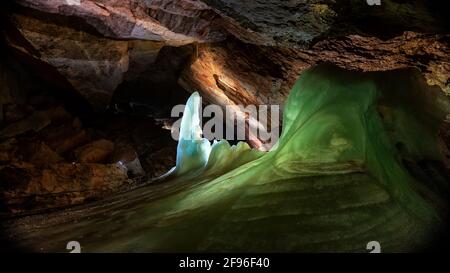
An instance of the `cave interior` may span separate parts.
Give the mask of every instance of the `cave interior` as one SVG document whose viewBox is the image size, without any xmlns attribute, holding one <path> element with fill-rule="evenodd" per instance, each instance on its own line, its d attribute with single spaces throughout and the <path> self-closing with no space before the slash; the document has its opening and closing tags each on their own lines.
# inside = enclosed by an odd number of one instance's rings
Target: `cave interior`
<svg viewBox="0 0 450 273">
<path fill-rule="evenodd" d="M 19 0 L 1 3 L 0 76 L 0 251 L 66 252 L 66 242 L 78 240 L 86 252 L 367 252 L 365 242 L 377 239 L 387 252 L 435 251 L 447 247 L 450 186 L 450 42 L 444 1 L 382 0 L 380 6 L 370 6 L 364 1 L 339 1 L 131 0 L 122 1 L 104 0 Z M 258 138 L 207 140 L 195 129 L 209 120 L 201 116 L 197 125 L 198 105 L 193 102 L 201 97 L 200 106 L 276 105 L 280 107 L 280 135 L 276 145 L 264 151 Z M 178 141 L 171 136 L 178 118 L 171 115 L 175 105 L 187 105 L 180 130 L 185 132 Z M 228 128 L 224 120 L 223 127 L 234 132 L 238 124 Z"/>
</svg>

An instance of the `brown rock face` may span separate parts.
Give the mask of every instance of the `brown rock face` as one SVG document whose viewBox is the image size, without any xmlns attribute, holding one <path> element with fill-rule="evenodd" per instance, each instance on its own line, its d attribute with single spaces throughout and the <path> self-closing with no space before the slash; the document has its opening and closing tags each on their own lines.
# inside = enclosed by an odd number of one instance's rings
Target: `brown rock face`
<svg viewBox="0 0 450 273">
<path fill-rule="evenodd" d="M 254 105 L 265 104 L 278 104 L 282 105 L 292 86 L 303 70 L 316 64 L 323 62 L 332 63 L 346 69 L 362 71 L 384 71 L 409 67 L 416 67 L 421 70 L 430 85 L 438 85 L 445 93 L 450 94 L 450 89 L 447 84 L 448 72 L 450 68 L 449 49 L 446 41 L 449 37 L 445 36 L 428 35 L 406 32 L 402 36 L 385 41 L 377 38 L 354 35 L 320 41 L 309 49 L 294 49 L 248 45 L 236 40 L 220 44 L 199 46 L 197 58 L 191 65 L 184 70 L 180 78 L 180 84 L 188 90 L 199 90 L 207 100 L 223 105 L 230 104 Z"/>
<path fill-rule="evenodd" d="M 111 158 L 115 148 L 114 142 L 99 138 L 97 133 L 91 128 L 86 128 L 81 121 L 70 113 L 61 105 L 52 105 L 52 100 L 43 96 L 27 98 L 29 94 L 25 94 L 23 100 L 35 101 L 27 107 L 26 111 L 22 111 L 23 106 L 12 98 L 5 104 L 7 111 L 17 110 L 20 115 L 10 115 L 18 118 L 1 120 L 0 135 L 0 212 L 34 212 L 54 208 L 58 208 L 82 203 L 86 201 L 105 197 L 113 193 L 134 187 L 139 181 L 128 179 L 127 171 L 120 165 L 111 162 Z M 136 156 L 135 163 L 140 161 Z"/>
<path fill-rule="evenodd" d="M 105 139 L 96 140 L 76 149 L 74 152 L 76 158 L 78 162 L 85 163 L 93 163 L 104 162 L 111 156 L 114 151 L 114 143 Z"/>
<path fill-rule="evenodd" d="M 345 68 L 366 71 L 382 71 L 406 67 L 418 67 L 426 77 L 430 85 L 438 85 L 448 94 L 450 90 L 448 85 L 449 63 L 447 30 L 441 5 L 421 0 L 407 1 L 385 0 L 380 7 L 369 6 L 363 1 L 344 0 L 340 1 L 315 0 L 311 1 L 257 1 L 185 0 L 153 1 L 135 0 L 70 1 L 46 0 L 35 1 L 19 0 L 19 4 L 29 9 L 24 11 L 20 9 L 12 16 L 16 27 L 28 43 L 28 47 L 9 38 L 12 45 L 55 67 L 98 110 L 103 110 L 108 103 L 113 93 L 122 81 L 135 79 L 153 63 L 162 45 L 182 45 L 190 43 L 201 43 L 196 61 L 183 72 L 179 82 L 188 90 L 199 89 L 204 96 L 217 103 L 282 103 L 293 82 L 304 69 L 319 62 L 329 62 Z M 423 33 L 440 33 L 435 35 Z"/>
<path fill-rule="evenodd" d="M 146 2 L 149 9 L 148 14 L 160 24 L 165 27 L 176 33 L 180 33 L 194 38 L 196 42 L 214 42 L 223 40 L 226 38 L 227 32 L 222 29 L 222 18 L 207 5 L 199 0 L 155 0 Z"/>
<path fill-rule="evenodd" d="M 52 22 L 48 22 L 41 18 L 28 17 L 23 15 L 15 15 L 14 20 L 19 31 L 34 50 L 28 50 L 12 41 L 14 47 L 30 55 L 55 67 L 83 97 L 87 99 L 95 109 L 101 111 L 105 109 L 115 89 L 123 80 L 128 71 L 132 76 L 140 73 L 145 66 L 153 62 L 163 44 L 159 42 L 143 41 L 120 41 L 101 37 Z"/>
<path fill-rule="evenodd" d="M 17 91 L 28 84 L 0 67 L 0 107 L 0 185 L 4 190 L 3 200 L 8 210 L 32 210 L 38 208 L 52 208 L 80 203 L 91 198 L 97 198 L 132 185 L 127 175 L 155 177 L 164 173 L 174 165 L 175 145 L 167 134 L 136 117 L 150 109 L 165 119 L 163 108 L 169 108 L 176 102 L 165 98 L 184 92 L 180 86 L 189 91 L 199 91 L 207 102 L 222 105 L 249 105 L 272 104 L 283 105 L 293 84 L 304 70 L 319 63 L 331 63 L 346 69 L 361 71 L 383 71 L 411 67 L 417 67 L 430 85 L 436 85 L 449 96 L 450 48 L 445 9 L 435 1 L 414 0 L 408 1 L 383 0 L 381 7 L 372 7 L 360 0 L 289 0 L 245 1 L 229 0 L 18 0 L 3 18 L 2 39 L 13 52 L 34 64 L 45 75 L 51 67 L 51 80 L 58 78 L 81 95 L 98 113 L 107 109 L 121 112 L 132 111 L 133 118 L 105 122 L 100 135 L 60 107 L 30 108 Z M 441 133 L 444 146 L 448 144 L 448 125 Z"/>
<path fill-rule="evenodd" d="M 148 167 L 148 172 L 153 174 L 154 177 L 158 177 L 168 172 L 171 168 L 175 166 L 175 159 L 174 155 L 176 155 L 176 146 L 166 147 L 155 152 L 151 154 L 145 158 L 146 164 Z"/>
<path fill-rule="evenodd" d="M 24 160 L 33 164 L 38 167 L 45 167 L 50 165 L 59 163 L 64 162 L 64 159 L 58 154 L 54 151 L 44 142 L 38 142 L 36 143 L 32 143 L 26 147 L 28 150 L 28 156 Z"/>
<path fill-rule="evenodd" d="M 55 164 L 43 169 L 25 164 L 20 164 L 0 167 L 0 176 L 2 192 L 2 198 L 3 206 L 9 210 L 14 212 L 18 212 L 26 210 L 45 209 L 78 204 L 90 199 L 99 198 L 109 193 L 116 191 L 120 187 L 124 186 L 123 181 L 127 179 L 127 176 L 122 169 L 114 164 L 109 165 L 97 164 L 71 164 L 64 163 L 60 164 Z"/>
<path fill-rule="evenodd" d="M 97 133 L 91 128 L 85 128 L 79 119 L 74 118 L 61 107 L 56 107 L 46 111 L 37 111 L 22 119 L 6 126 L 6 132 L 16 132 L 12 134 L 3 134 L 0 143 L 0 212 L 24 212 L 44 210 L 52 208 L 59 208 L 82 203 L 86 201 L 102 198 L 114 193 L 132 188 L 142 181 L 129 179 L 127 175 L 138 176 L 146 175 L 134 150 L 131 156 L 116 148 L 115 143 L 109 140 L 96 138 Z M 37 113 L 45 117 L 46 122 L 42 126 L 34 127 L 31 118 Z M 11 130 L 17 127 L 21 130 Z M 120 157 L 113 158 L 118 153 Z"/>
<path fill-rule="evenodd" d="M 104 36 L 117 39 L 135 39 L 168 42 L 170 44 L 180 45 L 195 42 L 209 42 L 223 39 L 223 35 L 215 29 L 213 22 L 217 17 L 207 5 L 197 0 L 146 1 L 142 0 L 111 0 L 93 1 L 89 0 L 77 1 L 70 1 L 48 0 L 43 1 L 19 0 L 20 4 L 46 13 L 77 17 L 82 18 L 84 22 L 94 28 Z"/>
<path fill-rule="evenodd" d="M 245 1 L 233 0 L 229 1 L 215 0 L 205 0 L 213 9 L 223 17 L 223 24 L 225 29 L 244 42 L 261 45 L 267 45 L 289 47 L 301 47 L 309 44 L 315 38 L 321 35 L 329 30 L 332 22 L 337 15 L 330 6 L 328 1 L 303 1 L 299 0 L 289 1 Z"/>
<path fill-rule="evenodd" d="M 37 111 L 28 117 L 24 119 L 10 125 L 0 131 L 0 138 L 9 138 L 17 136 L 25 133 L 29 131 L 39 132 L 39 131 L 47 126 L 52 122 L 48 115 L 48 111 Z"/>
</svg>

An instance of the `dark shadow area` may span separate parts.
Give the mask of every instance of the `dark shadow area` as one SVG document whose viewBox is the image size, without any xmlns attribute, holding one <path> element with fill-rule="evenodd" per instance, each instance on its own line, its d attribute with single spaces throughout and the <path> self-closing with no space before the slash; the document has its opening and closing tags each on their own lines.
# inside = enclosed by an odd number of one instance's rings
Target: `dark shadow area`
<svg viewBox="0 0 450 273">
<path fill-rule="evenodd" d="M 449 32 L 449 22 L 447 19 L 447 3 L 443 1 L 411 0 L 381 0 L 381 5 L 369 6 L 365 0 L 342 0 L 331 4 L 338 15 L 338 19 L 333 25 L 328 34 L 332 36 L 336 36 L 354 34 L 359 34 L 363 36 L 375 36 L 382 39 L 389 39 L 400 35 L 405 31 L 413 31 L 425 33 L 439 33 L 444 34 Z"/>
</svg>

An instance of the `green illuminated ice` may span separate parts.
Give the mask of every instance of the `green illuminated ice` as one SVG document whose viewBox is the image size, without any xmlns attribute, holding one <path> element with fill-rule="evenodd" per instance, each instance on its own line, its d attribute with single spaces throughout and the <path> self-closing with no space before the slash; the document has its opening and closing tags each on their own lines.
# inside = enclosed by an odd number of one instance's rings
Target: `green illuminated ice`
<svg viewBox="0 0 450 273">
<path fill-rule="evenodd" d="M 201 138 L 198 113 L 199 95 L 195 92 L 188 101 L 181 125 L 176 168 L 157 185 L 146 187 L 105 202 L 96 209 L 73 211 L 77 224 L 67 221 L 56 226 L 41 224 L 40 229 L 28 234 L 24 244 L 39 249 L 56 250 L 65 242 L 79 238 L 84 251 L 288 251 L 352 251 L 365 252 L 368 241 L 380 241 L 382 251 L 410 251 L 425 247 L 440 227 L 440 193 L 448 190 L 448 182 L 432 164 L 416 162 L 437 162 L 442 160 L 436 141 L 436 132 L 440 122 L 449 111 L 448 99 L 428 90 L 415 79 L 414 73 L 402 72 L 379 74 L 352 73 L 328 66 L 321 66 L 304 72 L 293 88 L 285 105 L 282 132 L 279 141 L 271 151 L 265 153 L 253 150 L 244 142 L 232 147 L 225 140 L 212 144 Z"/>
<path fill-rule="evenodd" d="M 426 154 L 428 159 L 443 160 L 437 148 L 434 132 L 446 113 L 444 109 L 420 120 L 414 113 L 416 109 L 407 109 L 415 106 L 405 97 L 390 98 L 391 94 L 383 94 L 372 79 L 350 79 L 346 73 L 341 72 L 333 75 L 332 68 L 324 66 L 304 73 L 293 88 L 285 106 L 283 132 L 279 142 L 272 150 L 260 158 L 231 172 L 227 171 L 243 164 L 230 164 L 234 161 L 223 158 L 223 153 L 233 154 L 235 158 L 240 158 L 240 153 L 252 154 L 254 159 L 263 155 L 248 148 L 235 151 L 224 141 L 212 148 L 221 151 L 210 154 L 209 142 L 205 139 L 201 139 L 201 132 L 198 115 L 192 119 L 193 109 L 198 109 L 199 93 L 193 93 L 186 106 L 187 112 L 183 118 L 181 138 L 178 150 L 178 157 L 184 158 L 185 150 L 196 151 L 194 157 L 191 153 L 187 155 L 191 164 L 209 165 L 215 172 L 225 175 L 211 182 L 210 186 L 221 183 L 231 177 L 234 188 L 249 183 L 255 184 L 307 176 L 332 175 L 351 173 L 366 173 L 394 199 L 409 212 L 425 221 L 432 221 L 436 216 L 430 206 L 414 189 L 415 181 L 402 165 L 399 154 L 386 127 L 395 126 L 395 139 L 401 148 L 417 159 Z M 389 105 L 380 105 L 379 101 L 388 98 L 392 105 L 385 119 L 394 119 L 384 123 L 378 111 L 389 109 Z M 188 148 L 179 149 L 186 146 L 184 138 L 189 138 L 194 135 L 196 140 L 189 142 Z M 198 174 L 198 165 L 190 169 Z M 412 89 L 410 95 L 418 95 L 420 100 L 420 94 L 414 94 Z"/>
</svg>

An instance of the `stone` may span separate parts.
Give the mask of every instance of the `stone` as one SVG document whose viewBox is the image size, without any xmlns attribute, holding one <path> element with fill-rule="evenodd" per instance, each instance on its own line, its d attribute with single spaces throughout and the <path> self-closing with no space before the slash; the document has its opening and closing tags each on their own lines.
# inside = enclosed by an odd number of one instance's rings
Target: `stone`
<svg viewBox="0 0 450 273">
<path fill-rule="evenodd" d="M 90 136 L 82 126 L 81 121 L 77 118 L 68 117 L 61 119 L 60 113 L 54 110 L 53 114 L 54 122 L 49 126 L 45 128 L 39 132 L 38 137 L 44 142 L 53 150 L 60 155 L 66 154 L 74 149 L 83 145 L 87 143 L 91 140 Z M 60 119 L 58 122 L 58 118 Z"/>
<path fill-rule="evenodd" d="M 6 165 L 16 163 L 24 162 L 32 164 L 38 167 L 45 167 L 52 164 L 64 162 L 64 159 L 54 151 L 44 142 L 36 138 L 30 137 L 20 138 L 19 139 L 11 138 L 5 141 L 0 144 L 0 160 L 1 164 Z"/>
<path fill-rule="evenodd" d="M 138 155 L 134 149 L 132 147 L 128 146 L 123 146 L 119 148 L 114 152 L 113 161 L 120 166 L 128 173 L 132 176 L 142 176 L 146 174 L 140 162 Z"/>
<path fill-rule="evenodd" d="M 157 0 L 148 2 L 149 16 L 154 19 L 163 26 L 176 33 L 181 33 L 190 37 L 194 38 L 196 42 L 215 42 L 224 40 L 228 34 L 223 28 L 223 19 L 215 10 L 202 1 L 198 0 Z"/>
<path fill-rule="evenodd" d="M 150 177 L 158 177 L 163 175 L 169 171 L 169 170 L 175 166 L 176 162 L 176 146 L 168 146 L 170 147 L 165 147 L 146 156 L 143 160 L 147 172 Z"/>
<path fill-rule="evenodd" d="M 127 76 L 130 80 L 142 73 L 145 67 L 154 62 L 159 51 L 164 44 L 163 42 L 143 41 L 125 41 L 99 37 L 93 34 L 74 29 L 63 24 L 59 25 L 39 18 L 28 17 L 19 14 L 14 17 L 16 25 L 22 35 L 30 44 L 33 50 L 22 47 L 12 41 L 12 46 L 20 48 L 23 52 L 55 67 L 60 74 L 64 76 L 77 91 L 98 111 L 103 111 L 109 103 L 115 89 Z"/>
<path fill-rule="evenodd" d="M 0 162 L 1 164 L 5 164 L 15 159 L 14 154 L 16 152 L 17 148 L 17 140 L 14 138 L 10 138 L 4 141 L 5 142 L 0 143 Z"/>
<path fill-rule="evenodd" d="M 21 33 L 25 38 L 39 54 L 37 58 L 55 67 L 75 88 L 79 93 L 89 101 L 94 108 L 101 109 L 108 103 L 113 91 L 122 80 L 124 74 L 128 68 L 128 42 L 111 40 L 75 30 L 63 25 L 59 25 L 34 18 L 20 15 L 15 15 L 15 21 Z M 26 53 L 33 55 L 27 51 Z"/>
<path fill-rule="evenodd" d="M 114 143 L 108 140 L 104 139 L 100 139 L 89 143 L 76 149 L 74 153 L 77 162 L 84 163 L 105 163 L 112 154 L 114 150 Z"/>
<path fill-rule="evenodd" d="M 65 163 L 55 164 L 43 169 L 35 167 L 32 165 L 23 163 L 0 167 L 0 187 L 2 191 L 1 199 L 8 211 L 15 212 L 38 210 L 60 207 L 78 204 L 92 199 L 104 197 L 107 194 L 119 190 L 123 187 L 127 187 L 127 177 L 126 173 L 114 164 L 75 164 Z"/>
<path fill-rule="evenodd" d="M 219 44 L 198 46 L 198 56 L 181 74 L 179 82 L 183 87 L 192 92 L 197 89 L 207 101 L 221 105 L 277 104 L 282 105 L 295 81 L 304 70 L 318 63 L 323 62 L 331 63 L 346 69 L 369 72 L 378 71 L 385 71 L 410 67 L 418 67 L 430 83 L 438 84 L 445 93 L 449 94 L 450 90 L 446 82 L 445 72 L 449 62 L 449 49 L 446 43 L 446 36 L 440 36 L 405 32 L 403 36 L 384 41 L 377 38 L 354 35 L 320 41 L 308 50 L 248 45 L 236 40 L 232 40 Z M 435 69 L 436 66 L 443 69 Z"/>
<path fill-rule="evenodd" d="M 33 110 L 23 105 L 15 104 L 8 104 L 3 106 L 3 121 L 6 123 L 12 123 L 16 122 L 25 117 Z"/>
<path fill-rule="evenodd" d="M 38 132 L 50 124 L 51 120 L 46 111 L 37 111 L 32 114 L 26 118 L 19 121 L 11 124 L 4 128 L 0 132 L 0 139 L 5 138 L 9 138 L 21 135 L 27 132 L 31 131 Z"/>
<path fill-rule="evenodd" d="M 300 0 L 288 1 L 271 1 L 208 0 L 203 1 L 210 6 L 219 14 L 223 17 L 223 22 L 224 28 L 244 42 L 252 44 L 289 47 L 300 47 L 310 44 L 314 39 L 319 37 L 329 31 L 337 14 L 327 3 L 329 1 L 304 1 Z"/>
<path fill-rule="evenodd" d="M 125 79 L 129 81 L 133 80 L 137 78 L 152 64 L 156 61 L 159 52 L 165 43 L 161 42 L 144 41 L 138 40 L 132 40 L 134 41 L 129 41 L 128 46 L 129 64 L 129 68 L 125 75 Z"/>
<path fill-rule="evenodd" d="M 64 159 L 55 152 L 49 148 L 46 144 L 41 142 L 42 143 L 38 143 L 36 149 L 35 147 L 35 152 L 32 156 L 30 160 L 30 162 L 35 164 L 37 166 L 51 164 L 60 163 L 64 161 Z"/>
</svg>

